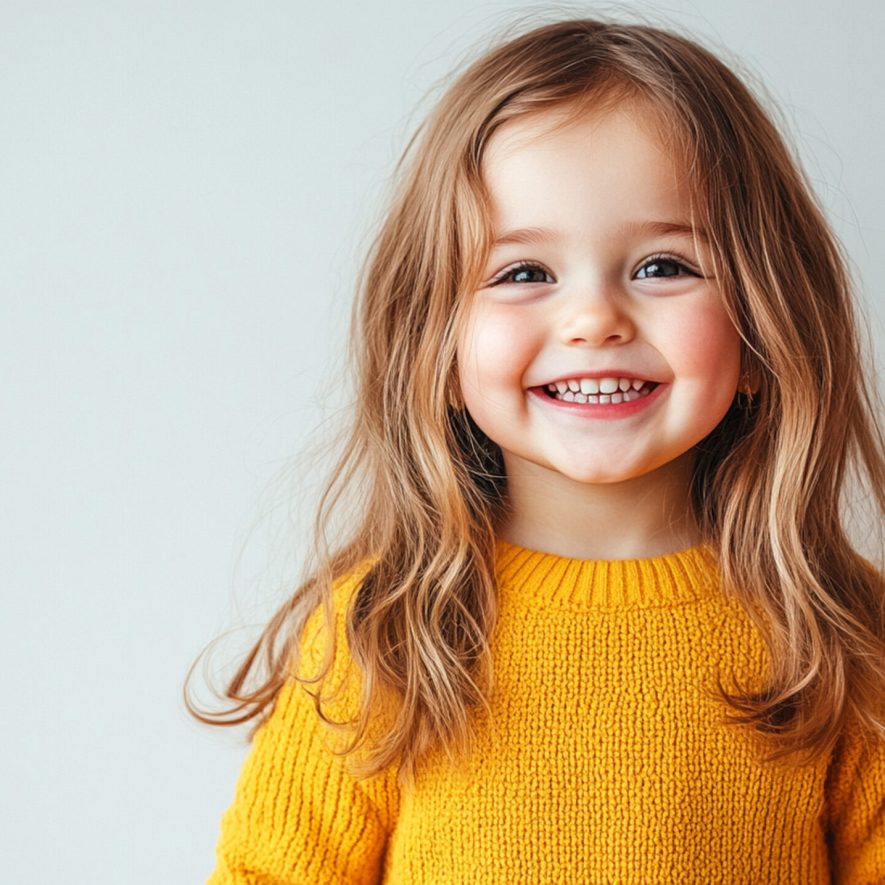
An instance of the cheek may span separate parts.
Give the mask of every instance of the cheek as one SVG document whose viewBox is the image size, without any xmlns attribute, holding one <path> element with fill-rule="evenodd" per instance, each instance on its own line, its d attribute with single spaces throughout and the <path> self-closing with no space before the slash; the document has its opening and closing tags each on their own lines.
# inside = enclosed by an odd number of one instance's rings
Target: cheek
<svg viewBox="0 0 885 885">
<path fill-rule="evenodd" d="M 696 377 L 700 380 L 714 378 L 729 385 L 737 384 L 740 368 L 740 337 L 721 305 L 712 305 L 682 316 L 678 321 L 670 325 L 670 335 L 673 342 L 673 361 L 677 363 L 685 375 Z"/>
<path fill-rule="evenodd" d="M 536 324 L 529 323 L 510 312 L 486 307 L 475 310 L 468 320 L 464 333 L 458 344 L 458 361 L 462 369 L 462 384 L 482 385 L 488 388 L 497 385 L 520 383 L 536 347 L 538 333 Z"/>
</svg>

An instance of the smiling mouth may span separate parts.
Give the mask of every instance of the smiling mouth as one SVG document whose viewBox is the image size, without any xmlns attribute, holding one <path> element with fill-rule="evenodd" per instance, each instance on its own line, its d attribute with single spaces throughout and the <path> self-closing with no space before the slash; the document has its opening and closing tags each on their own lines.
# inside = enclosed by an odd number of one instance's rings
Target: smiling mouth
<svg viewBox="0 0 885 885">
<path fill-rule="evenodd" d="M 562 394 L 555 390 L 551 391 L 547 386 L 539 388 L 548 398 L 561 401 L 585 404 L 618 404 L 624 402 L 632 402 L 647 396 L 660 384 L 656 382 L 646 381 L 639 390 L 617 391 L 611 394 L 586 394 L 569 390 Z"/>
</svg>

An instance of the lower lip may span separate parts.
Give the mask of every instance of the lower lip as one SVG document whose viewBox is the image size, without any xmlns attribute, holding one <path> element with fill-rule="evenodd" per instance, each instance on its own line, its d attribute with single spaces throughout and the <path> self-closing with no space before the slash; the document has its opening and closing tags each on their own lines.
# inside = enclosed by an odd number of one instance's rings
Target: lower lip
<svg viewBox="0 0 885 885">
<path fill-rule="evenodd" d="M 660 397 L 669 385 L 660 383 L 648 394 L 630 402 L 597 404 L 570 402 L 553 398 L 546 393 L 543 388 L 529 388 L 529 392 L 549 407 L 553 407 L 559 411 L 581 416 L 583 418 L 615 419 L 628 418 L 642 411 L 648 407 Z"/>
</svg>

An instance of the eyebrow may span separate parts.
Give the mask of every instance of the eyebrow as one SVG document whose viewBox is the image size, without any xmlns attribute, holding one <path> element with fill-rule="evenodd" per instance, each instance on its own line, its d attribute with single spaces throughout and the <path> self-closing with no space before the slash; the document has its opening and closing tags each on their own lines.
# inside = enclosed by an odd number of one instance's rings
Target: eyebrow
<svg viewBox="0 0 885 885">
<path fill-rule="evenodd" d="M 694 236 L 695 232 L 691 225 L 684 222 L 648 220 L 640 222 L 626 222 L 616 228 L 618 233 L 634 232 L 640 234 L 648 234 Z M 556 239 L 558 235 L 556 231 L 541 228 L 531 227 L 504 232 L 494 240 L 493 247 L 509 244 L 516 244 L 529 245 Z M 709 241 L 706 233 L 699 228 L 696 233 L 699 239 Z"/>
</svg>

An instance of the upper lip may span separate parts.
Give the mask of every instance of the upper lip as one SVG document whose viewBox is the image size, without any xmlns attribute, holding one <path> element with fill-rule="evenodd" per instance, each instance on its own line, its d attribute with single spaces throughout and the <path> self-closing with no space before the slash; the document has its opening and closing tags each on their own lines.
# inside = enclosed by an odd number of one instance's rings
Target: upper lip
<svg viewBox="0 0 885 885">
<path fill-rule="evenodd" d="M 598 380 L 606 377 L 615 378 L 637 379 L 645 381 L 655 381 L 647 374 L 638 373 L 633 370 L 611 368 L 597 371 L 578 371 L 568 374 L 563 374 L 553 379 L 548 380 L 537 386 L 545 386 L 559 382 L 564 382 L 569 380 L 594 379 Z"/>
</svg>

